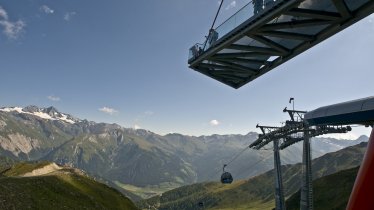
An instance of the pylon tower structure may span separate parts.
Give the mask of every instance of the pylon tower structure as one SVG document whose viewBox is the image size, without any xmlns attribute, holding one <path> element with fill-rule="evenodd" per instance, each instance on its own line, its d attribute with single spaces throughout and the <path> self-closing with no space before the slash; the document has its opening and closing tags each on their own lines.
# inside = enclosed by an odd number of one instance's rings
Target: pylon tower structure
<svg viewBox="0 0 374 210">
<path fill-rule="evenodd" d="M 273 143 L 274 153 L 274 159 L 275 179 L 275 195 L 276 209 L 282 210 L 286 210 L 284 195 L 283 181 L 282 176 L 281 163 L 279 147 L 279 139 L 274 139 Z"/>
<path fill-rule="evenodd" d="M 276 210 L 285 210 L 286 206 L 284 198 L 284 190 L 282 178 L 280 151 L 298 142 L 303 141 L 302 175 L 300 206 L 300 210 L 309 210 L 313 209 L 313 199 L 312 176 L 312 167 L 311 144 L 311 138 L 317 136 L 330 133 L 346 133 L 352 130 L 350 126 L 336 125 L 324 125 L 311 127 L 305 122 L 303 118 L 306 111 L 300 111 L 294 109 L 290 110 L 286 108 L 282 112 L 286 112 L 290 115 L 290 120 L 287 120 L 284 125 L 280 127 L 262 126 L 257 125 L 256 127 L 261 129 L 262 134 L 259 134 L 259 138 L 248 147 L 258 150 L 273 141 L 274 158 L 275 184 L 275 198 Z"/>
<path fill-rule="evenodd" d="M 312 210 L 313 208 L 313 197 L 312 176 L 312 163 L 310 137 L 309 131 L 305 131 L 304 134 L 303 148 L 302 167 L 302 179 L 301 186 L 300 205 L 300 209 L 303 210 Z"/>
<path fill-rule="evenodd" d="M 274 162 L 274 167 L 275 183 L 274 181 L 275 187 L 275 209 L 278 210 L 286 210 L 284 194 L 283 183 L 281 165 L 280 153 L 279 144 L 279 139 L 275 138 L 273 141 Z M 261 129 L 263 135 L 266 135 L 266 132 L 270 132 L 273 130 L 278 129 L 278 127 L 264 126 L 257 125 L 256 127 Z"/>
</svg>

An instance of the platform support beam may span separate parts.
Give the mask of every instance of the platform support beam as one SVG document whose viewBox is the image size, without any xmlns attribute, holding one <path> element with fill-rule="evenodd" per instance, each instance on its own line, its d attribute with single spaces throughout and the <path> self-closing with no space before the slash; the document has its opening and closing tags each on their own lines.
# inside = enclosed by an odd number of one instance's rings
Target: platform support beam
<svg viewBox="0 0 374 210">
<path fill-rule="evenodd" d="M 278 210 L 286 210 L 284 197 L 284 193 L 282 177 L 281 164 L 279 149 L 279 139 L 275 139 L 273 140 L 274 148 L 274 161 L 275 181 L 275 209 Z"/>
<path fill-rule="evenodd" d="M 312 168 L 311 155 L 310 134 L 308 130 L 308 129 L 305 130 L 307 131 L 304 131 L 303 152 L 302 165 L 302 181 L 300 201 L 300 210 L 312 210 L 313 208 L 313 198 L 312 177 Z M 306 124 L 305 128 L 308 128 Z"/>
</svg>

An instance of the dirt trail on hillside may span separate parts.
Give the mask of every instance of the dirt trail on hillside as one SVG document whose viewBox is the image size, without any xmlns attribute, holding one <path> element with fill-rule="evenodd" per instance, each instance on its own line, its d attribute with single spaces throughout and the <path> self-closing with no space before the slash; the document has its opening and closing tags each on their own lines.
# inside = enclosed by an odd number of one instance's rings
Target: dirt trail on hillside
<svg viewBox="0 0 374 210">
<path fill-rule="evenodd" d="M 60 167 L 56 164 L 55 163 L 51 163 L 51 164 L 45 166 L 41 168 L 33 170 L 33 171 L 26 173 L 23 175 L 21 176 L 25 177 L 28 177 L 39 176 L 51 173 L 62 169 L 62 167 Z"/>
</svg>

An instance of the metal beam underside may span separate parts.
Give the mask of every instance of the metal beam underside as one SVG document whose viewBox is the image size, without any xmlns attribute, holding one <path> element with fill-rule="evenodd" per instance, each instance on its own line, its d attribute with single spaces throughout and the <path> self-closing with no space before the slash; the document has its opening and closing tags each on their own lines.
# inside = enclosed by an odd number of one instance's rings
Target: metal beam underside
<svg viewBox="0 0 374 210">
<path fill-rule="evenodd" d="M 233 30 L 217 40 L 213 45 L 195 59 L 189 60 L 190 68 L 221 82 L 234 88 L 239 88 L 282 64 L 326 39 L 334 35 L 374 12 L 374 0 L 369 0 L 280 0 L 272 7 L 265 10 L 241 24 Z"/>
</svg>

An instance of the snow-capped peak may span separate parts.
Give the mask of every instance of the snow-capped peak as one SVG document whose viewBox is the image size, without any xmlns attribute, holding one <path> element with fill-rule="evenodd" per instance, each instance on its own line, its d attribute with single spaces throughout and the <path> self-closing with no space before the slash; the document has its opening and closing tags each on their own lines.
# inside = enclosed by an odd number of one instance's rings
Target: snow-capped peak
<svg viewBox="0 0 374 210">
<path fill-rule="evenodd" d="M 1 108 L 0 111 L 7 112 L 15 112 L 13 111 L 21 113 L 23 112 L 21 107 L 3 107 L 5 108 Z"/>
<path fill-rule="evenodd" d="M 52 120 L 59 120 L 68 123 L 73 124 L 79 121 L 69 115 L 58 112 L 56 108 L 52 107 L 44 108 L 40 108 L 36 106 L 28 106 L 24 108 L 18 107 L 10 107 L 0 108 L 0 111 L 5 112 L 16 112 L 20 113 L 33 115 L 43 119 Z"/>
</svg>

